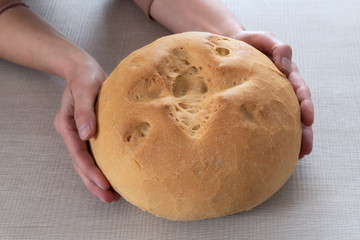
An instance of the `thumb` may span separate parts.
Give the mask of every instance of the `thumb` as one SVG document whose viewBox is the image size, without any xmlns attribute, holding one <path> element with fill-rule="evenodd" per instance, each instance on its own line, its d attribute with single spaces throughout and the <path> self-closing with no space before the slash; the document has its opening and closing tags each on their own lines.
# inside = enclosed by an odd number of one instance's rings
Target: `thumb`
<svg viewBox="0 0 360 240">
<path fill-rule="evenodd" d="M 264 53 L 270 57 L 278 68 L 284 73 L 288 76 L 292 70 L 292 66 L 291 62 L 292 56 L 292 51 L 291 47 L 287 44 L 278 39 L 274 34 L 267 32 L 254 32 L 242 31 L 236 38 L 245 42 L 251 45 L 260 51 Z"/>
<path fill-rule="evenodd" d="M 93 137 L 96 132 L 96 117 L 94 111 L 94 107 L 96 98 L 98 93 L 99 87 L 91 86 L 87 86 L 73 93 L 74 99 L 74 115 L 75 121 L 79 136 L 83 141 L 88 140 Z"/>
<path fill-rule="evenodd" d="M 81 106 L 81 104 L 76 105 L 78 106 L 75 105 L 75 116 L 75 120 L 78 131 L 79 137 L 84 141 L 88 140 L 92 137 L 93 137 L 96 132 L 96 120 L 95 115 L 93 109 L 91 109 Z"/>
<path fill-rule="evenodd" d="M 284 73 L 288 76 L 291 73 L 292 69 L 292 50 L 290 46 L 286 44 L 279 44 L 274 47 L 273 54 L 273 59 L 278 68 Z"/>
</svg>

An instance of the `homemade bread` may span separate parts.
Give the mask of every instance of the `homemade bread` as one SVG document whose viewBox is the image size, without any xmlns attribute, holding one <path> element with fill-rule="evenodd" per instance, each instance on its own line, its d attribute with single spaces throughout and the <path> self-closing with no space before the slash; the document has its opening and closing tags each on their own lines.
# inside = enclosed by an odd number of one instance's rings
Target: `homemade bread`
<svg viewBox="0 0 360 240">
<path fill-rule="evenodd" d="M 301 127 L 300 110 L 297 98 L 289 81 L 276 67 L 268 57 L 246 43 L 233 39 L 208 33 L 189 32 L 164 37 L 132 53 L 121 62 L 104 83 L 99 94 L 96 107 L 97 123 L 97 134 L 90 142 L 92 153 L 98 165 L 115 190 L 128 201 L 146 211 L 171 220 L 193 220 L 219 217 L 251 209 L 263 202 L 281 188 L 291 175 L 295 168 L 299 154 L 302 134 Z"/>
</svg>

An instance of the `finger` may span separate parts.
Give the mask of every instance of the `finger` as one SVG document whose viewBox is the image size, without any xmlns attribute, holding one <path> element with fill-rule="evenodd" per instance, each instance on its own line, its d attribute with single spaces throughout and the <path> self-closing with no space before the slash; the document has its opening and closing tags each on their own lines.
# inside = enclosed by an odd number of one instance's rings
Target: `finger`
<svg viewBox="0 0 360 240">
<path fill-rule="evenodd" d="M 94 183 L 100 188 L 104 190 L 109 190 L 109 183 L 98 167 L 96 166 L 95 162 L 88 152 L 88 148 L 86 142 L 83 142 L 79 137 L 73 116 L 73 101 L 69 88 L 65 89 L 61 107 L 55 119 L 54 125 L 57 131 L 61 134 L 63 138 L 70 155 L 73 162 L 74 166 L 76 165 L 86 177 L 89 181 Z"/>
<path fill-rule="evenodd" d="M 74 85 L 72 88 L 72 93 L 74 97 L 75 104 L 74 105 L 74 114 L 75 120 L 79 135 L 82 140 L 87 140 L 91 138 L 95 134 L 96 130 L 96 119 L 94 109 L 95 102 L 98 92 L 100 88 L 100 84 L 94 81 L 89 83 L 85 82 L 80 85 Z"/>
<path fill-rule="evenodd" d="M 117 201 L 121 198 L 120 194 L 118 194 L 111 186 L 108 190 L 104 191 L 104 190 L 100 188 L 86 177 L 86 176 L 79 168 L 76 164 L 74 164 L 74 168 L 77 173 L 81 178 L 85 185 L 92 194 L 102 200 L 103 202 L 108 203 L 112 202 L 112 201 L 116 202 Z"/>
<path fill-rule="evenodd" d="M 79 169 L 80 172 L 91 182 L 95 184 L 101 189 L 105 191 L 109 190 L 110 188 L 110 184 L 95 163 L 95 162 L 88 152 L 87 145 L 79 139 L 80 143 L 73 142 L 74 145 L 79 144 L 79 146 L 75 146 L 75 147 L 79 148 L 74 150 L 77 151 L 69 154 L 73 157 L 72 158 L 74 166 L 76 165 Z M 77 136 L 76 132 L 72 135 Z M 71 150 L 73 149 L 69 149 L 69 153 Z M 80 145 L 85 144 L 82 146 Z"/>
<path fill-rule="evenodd" d="M 292 70 L 288 78 L 292 85 L 294 89 L 295 90 L 300 87 L 305 85 L 306 87 L 306 84 L 304 80 L 300 74 L 298 67 L 295 62 L 292 62 Z"/>
<path fill-rule="evenodd" d="M 59 111 L 57 115 L 59 115 L 59 118 L 55 118 L 55 120 L 59 120 L 65 117 L 70 117 L 73 115 L 74 105 L 74 100 L 71 94 L 70 88 L 67 86 L 64 91 L 61 104 Z M 56 127 L 63 123 L 61 120 L 60 122 L 54 122 L 59 124 L 55 124 L 55 128 Z M 61 129 L 57 129 L 59 133 Z"/>
<path fill-rule="evenodd" d="M 312 150 L 313 144 L 313 134 L 312 127 L 308 127 L 303 125 L 302 132 L 302 139 L 301 148 L 299 156 L 299 159 L 303 158 L 306 155 L 310 154 Z"/>
<path fill-rule="evenodd" d="M 291 47 L 287 44 L 279 40 L 274 34 L 266 32 L 247 32 L 245 31 L 240 34 L 238 38 L 239 39 L 251 45 L 260 51 L 268 55 L 270 55 L 276 66 L 284 73 L 288 76 L 292 70 L 291 63 L 292 55 L 292 51 Z"/>
<path fill-rule="evenodd" d="M 293 70 L 290 74 L 289 76 L 289 80 L 291 83 L 293 87 L 300 104 L 302 121 L 305 126 L 310 126 L 313 124 L 314 120 L 314 108 L 313 103 L 311 98 L 311 94 L 309 89 L 305 82 L 301 76 L 295 63 L 293 63 Z"/>
<path fill-rule="evenodd" d="M 301 112 L 302 121 L 304 125 L 308 127 L 312 126 L 312 125 L 314 121 L 314 108 L 313 103 L 311 99 L 305 99 L 301 104 L 300 106 Z"/>
<path fill-rule="evenodd" d="M 301 114 L 302 121 L 305 126 L 310 126 L 313 124 L 314 118 L 314 109 L 310 94 L 309 88 L 306 86 L 301 86 L 303 87 L 299 87 L 295 92 L 299 101 L 300 106 Z"/>
<path fill-rule="evenodd" d="M 101 199 L 107 203 L 110 195 L 113 199 L 113 195 L 109 189 L 110 185 L 109 183 L 98 167 L 96 165 L 94 161 L 88 152 L 86 143 L 80 140 L 73 120 L 73 128 L 63 128 L 60 132 L 63 137 L 66 146 L 68 150 L 72 160 L 75 169 L 76 169 L 82 180 L 91 193 L 92 193 L 97 197 Z"/>
<path fill-rule="evenodd" d="M 76 171 L 81 178 L 87 188 L 93 195 L 97 197 L 105 203 L 110 203 L 114 201 L 118 201 L 120 199 L 120 195 L 116 193 L 111 189 L 106 190 L 106 191 L 100 188 L 86 177 L 86 175 L 81 171 L 77 165 L 74 165 L 74 167 Z"/>
<path fill-rule="evenodd" d="M 120 200 L 121 196 L 121 195 L 114 190 L 112 190 L 113 197 L 113 201 L 115 201 L 115 202 Z"/>
</svg>

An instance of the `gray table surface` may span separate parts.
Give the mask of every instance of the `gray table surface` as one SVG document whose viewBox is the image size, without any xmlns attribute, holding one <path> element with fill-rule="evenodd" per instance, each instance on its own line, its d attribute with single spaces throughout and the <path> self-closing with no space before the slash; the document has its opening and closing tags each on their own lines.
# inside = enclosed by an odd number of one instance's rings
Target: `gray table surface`
<svg viewBox="0 0 360 240">
<path fill-rule="evenodd" d="M 104 204 L 89 193 L 73 169 L 68 153 L 60 136 L 54 130 L 53 119 L 60 104 L 65 82 L 60 78 L 0 60 L 0 239 L 306 239 L 360 239 L 360 31 L 360 3 L 355 0 L 296 0 L 250 1 L 224 0 L 225 4 L 234 12 L 249 30 L 262 30 L 271 31 L 293 47 L 294 59 L 311 89 L 315 106 L 314 147 L 313 153 L 299 162 L 293 176 L 283 188 L 266 202 L 251 211 L 221 218 L 194 222 L 173 222 L 162 219 L 142 211 L 123 200 L 113 204 Z M 148 20 L 130 0 L 36 0 L 28 0 L 30 7 L 57 28 L 72 41 L 82 47 L 97 59 L 107 73 L 111 72 L 124 57 L 134 50 L 170 32 L 155 22 Z"/>
</svg>

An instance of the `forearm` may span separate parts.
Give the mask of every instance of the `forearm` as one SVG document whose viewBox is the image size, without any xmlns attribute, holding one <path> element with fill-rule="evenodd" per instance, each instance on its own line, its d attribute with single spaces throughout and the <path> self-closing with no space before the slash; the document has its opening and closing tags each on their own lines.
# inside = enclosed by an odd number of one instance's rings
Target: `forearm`
<svg viewBox="0 0 360 240">
<path fill-rule="evenodd" d="M 6 11 L 0 15 L 0 58 L 42 71 L 57 75 L 65 79 L 73 67 L 75 62 L 82 58 L 86 59 L 89 56 L 82 50 L 68 41 L 57 31 L 29 9 L 24 7 L 15 7 Z"/>
<path fill-rule="evenodd" d="M 179 1 L 167 0 L 154 0 L 150 8 L 150 16 L 173 32 L 196 31 L 206 31 L 231 37 L 235 37 L 240 31 L 245 30 L 243 26 L 233 13 L 219 0 L 183 0 Z"/>
</svg>

